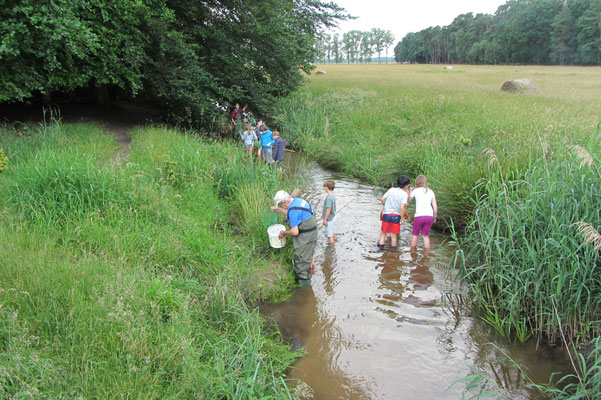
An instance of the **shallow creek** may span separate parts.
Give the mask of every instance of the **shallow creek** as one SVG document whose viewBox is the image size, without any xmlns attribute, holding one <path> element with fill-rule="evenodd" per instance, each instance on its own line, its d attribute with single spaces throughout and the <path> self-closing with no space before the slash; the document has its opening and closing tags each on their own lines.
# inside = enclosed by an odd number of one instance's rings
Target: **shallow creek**
<svg viewBox="0 0 601 400">
<path fill-rule="evenodd" d="M 496 335 L 492 328 L 470 314 L 455 277 L 457 273 L 446 268 L 451 251 L 442 244 L 445 236 L 432 233 L 432 251 L 425 252 L 420 241 L 416 252 L 410 252 L 411 224 L 403 224 L 398 250 L 378 250 L 375 244 L 378 237 L 381 190 L 324 169 L 314 163 L 304 164 L 296 156 L 286 159 L 289 169 L 302 169 L 308 172 L 310 183 L 302 196 L 310 202 L 320 218 L 325 195 L 322 186 L 325 179 L 334 179 L 336 183 L 335 195 L 340 212 L 337 219 L 337 243 L 329 248 L 324 232 L 320 229 L 316 257 L 317 268 L 312 280 L 312 286 L 294 289 L 292 300 L 282 304 L 262 306 L 262 313 L 275 321 L 292 346 L 305 348 L 307 354 L 296 362 L 288 376 L 292 384 L 302 381 L 310 386 L 315 394 L 304 398 L 327 399 L 460 399 L 465 385 L 457 380 L 473 374 L 471 367 L 500 387 L 499 393 L 513 399 L 527 399 L 540 398 L 536 391 L 526 388 L 526 383 L 509 363 L 501 363 L 505 358 L 502 351 L 517 361 L 530 378 L 539 383 L 547 382 L 553 371 L 569 371 L 561 350 L 541 346 L 532 341 L 525 344 L 511 345 Z"/>
</svg>

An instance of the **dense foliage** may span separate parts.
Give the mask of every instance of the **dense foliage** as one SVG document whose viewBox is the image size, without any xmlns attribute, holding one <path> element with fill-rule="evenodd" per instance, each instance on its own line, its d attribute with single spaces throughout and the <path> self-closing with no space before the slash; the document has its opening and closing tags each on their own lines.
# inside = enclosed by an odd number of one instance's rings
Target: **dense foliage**
<svg viewBox="0 0 601 400">
<path fill-rule="evenodd" d="M 333 26 L 336 20 L 347 18 L 337 5 L 313 0 L 212 0 L 200 2 L 189 0 L 121 0 L 108 2 L 99 0 L 8 0 L 0 8 L 0 103 L 18 102 L 42 96 L 48 101 L 54 96 L 78 96 L 84 89 L 94 92 L 97 100 L 105 103 L 115 96 L 131 98 L 141 96 L 156 102 L 183 122 L 192 123 L 209 120 L 214 113 L 236 101 L 246 102 L 261 111 L 267 110 L 275 98 L 288 93 L 300 84 L 303 72 L 310 71 L 309 61 L 314 59 L 314 40 L 320 28 Z"/>
<path fill-rule="evenodd" d="M 601 64 L 601 0 L 510 0 L 498 8 L 494 15 L 469 13 L 460 15 L 448 26 L 438 26 L 407 34 L 395 47 L 396 62 L 498 64 L 516 63 L 523 64 L 596 65 Z"/>
</svg>

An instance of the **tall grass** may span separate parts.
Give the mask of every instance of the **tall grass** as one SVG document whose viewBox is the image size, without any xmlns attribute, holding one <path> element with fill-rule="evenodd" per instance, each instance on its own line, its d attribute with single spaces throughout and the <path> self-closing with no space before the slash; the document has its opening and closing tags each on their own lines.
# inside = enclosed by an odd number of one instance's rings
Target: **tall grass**
<svg viewBox="0 0 601 400">
<path fill-rule="evenodd" d="M 601 283 L 598 273 L 601 263 L 599 252 L 594 243 L 593 231 L 601 227 L 601 212 L 599 206 L 601 191 L 599 184 L 598 156 L 593 157 L 589 152 L 591 163 L 581 164 L 581 157 L 563 152 L 550 161 L 544 157 L 537 160 L 522 174 L 515 174 L 505 177 L 498 168 L 498 161 L 492 157 L 489 179 L 478 186 L 482 196 L 463 237 L 457 239 L 461 246 L 455 257 L 455 265 L 459 267 L 463 277 L 470 285 L 487 320 L 499 330 L 523 338 L 528 331 L 558 342 L 562 331 L 568 337 L 578 341 L 587 341 L 601 334 Z M 588 144 L 598 155 L 598 144 L 592 139 Z"/>
<path fill-rule="evenodd" d="M 436 192 L 443 220 L 453 220 L 456 227 L 466 222 L 478 199 L 478 193 L 471 191 L 477 182 L 487 176 L 486 163 L 478 157 L 485 148 L 493 149 L 501 161 L 503 171 L 518 171 L 526 167 L 530 161 L 543 154 L 543 146 L 561 146 L 582 142 L 597 123 L 601 110 L 597 107 L 601 91 L 599 87 L 587 86 L 587 82 L 601 82 L 600 70 L 592 68 L 516 67 L 483 67 L 465 66 L 450 74 L 438 66 L 410 65 L 324 65 L 327 75 L 313 76 L 305 88 L 278 103 L 277 119 L 283 136 L 291 139 L 295 146 L 323 164 L 378 185 L 388 186 L 401 173 L 413 177 L 425 173 Z M 501 83 L 518 75 L 533 76 L 538 92 L 516 96 L 500 92 Z"/>
<path fill-rule="evenodd" d="M 140 128 L 133 131 L 130 158 L 120 165 L 110 160 L 116 147 L 111 138 L 94 125 L 56 125 L 17 133 L 9 128 L 0 129 L 1 142 L 11 165 L 0 176 L 0 398 L 290 398 L 282 374 L 296 356 L 276 333 L 266 331 L 257 310 L 247 305 L 274 294 L 258 287 L 257 276 L 267 265 L 285 260 L 289 256 L 270 250 L 263 231 L 254 228 L 255 214 L 236 210 L 244 196 L 237 193 L 241 186 L 257 187 L 253 201 L 262 206 L 287 181 L 270 168 L 260 168 L 249 178 L 241 149 L 227 144 L 209 143 L 162 128 Z M 292 280 L 290 273 L 277 283 L 285 288 Z"/>
</svg>

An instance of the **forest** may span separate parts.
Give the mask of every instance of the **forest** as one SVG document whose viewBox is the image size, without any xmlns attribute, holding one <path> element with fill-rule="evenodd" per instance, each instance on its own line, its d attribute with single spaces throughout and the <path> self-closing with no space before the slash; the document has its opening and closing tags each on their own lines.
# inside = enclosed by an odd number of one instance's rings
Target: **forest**
<svg viewBox="0 0 601 400">
<path fill-rule="evenodd" d="M 211 122 L 236 102 L 247 103 L 260 113 L 265 113 L 277 97 L 288 94 L 301 84 L 303 73 L 311 69 L 310 61 L 315 59 L 314 38 L 318 32 L 348 17 L 341 8 L 332 3 L 310 0 L 210 0 L 201 2 L 189 0 L 139 0 L 133 1 L 71 0 L 9 0 L 0 7 L 0 106 L 25 102 L 49 104 L 90 99 L 105 106 L 115 99 L 146 100 L 167 113 L 171 121 L 183 126 L 192 126 L 212 131 Z"/>
<path fill-rule="evenodd" d="M 494 15 L 468 13 L 457 16 L 450 25 L 429 27 L 420 31 L 407 34 L 394 48 L 396 62 L 417 63 L 433 63 L 502 64 L 571 65 L 601 65 L 601 0 L 509 0 L 498 8 Z"/>
</svg>

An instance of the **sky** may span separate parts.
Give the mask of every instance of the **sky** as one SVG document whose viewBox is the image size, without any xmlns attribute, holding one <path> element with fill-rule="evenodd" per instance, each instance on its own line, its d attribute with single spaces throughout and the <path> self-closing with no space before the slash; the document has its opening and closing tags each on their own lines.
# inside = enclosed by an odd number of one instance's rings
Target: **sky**
<svg viewBox="0 0 601 400">
<path fill-rule="evenodd" d="M 471 12 L 475 14 L 480 13 L 494 14 L 500 5 L 505 4 L 506 0 L 331 0 L 345 9 L 348 13 L 359 18 L 355 20 L 339 23 L 339 29 L 331 32 L 343 33 L 352 30 L 368 31 L 374 28 L 389 30 L 393 33 L 395 40 L 388 52 L 388 56 L 393 56 L 392 48 L 409 32 L 416 32 L 431 26 L 443 26 L 451 24 L 455 17 L 461 14 Z"/>
</svg>

